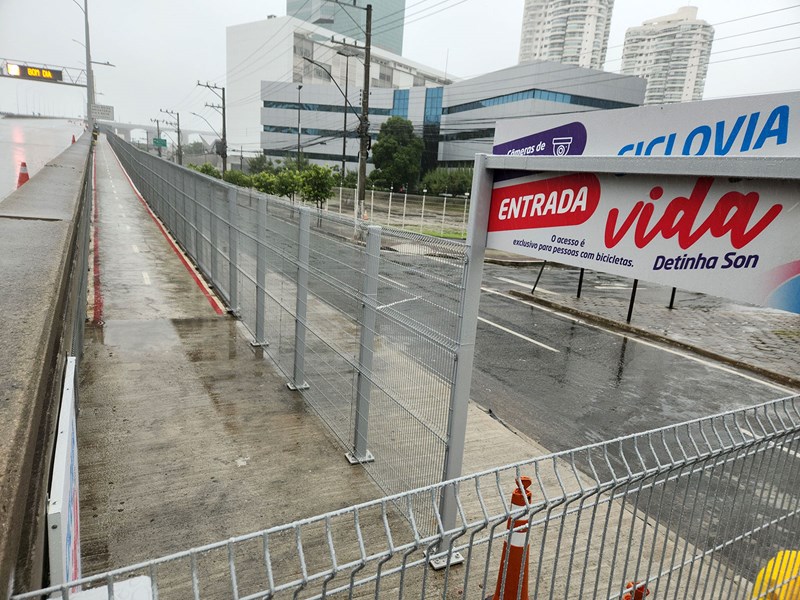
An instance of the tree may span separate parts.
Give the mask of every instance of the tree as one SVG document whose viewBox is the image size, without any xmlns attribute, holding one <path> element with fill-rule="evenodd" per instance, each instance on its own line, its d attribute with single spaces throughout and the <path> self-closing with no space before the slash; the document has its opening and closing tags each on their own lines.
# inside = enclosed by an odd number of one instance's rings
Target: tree
<svg viewBox="0 0 800 600">
<path fill-rule="evenodd" d="M 343 182 L 339 173 L 336 174 L 337 181 L 336 185 L 340 185 L 343 187 L 352 188 L 356 188 L 358 179 L 358 172 L 355 170 L 346 170 L 345 176 Z"/>
<path fill-rule="evenodd" d="M 423 144 L 421 138 L 414 133 L 413 124 L 408 120 L 394 115 L 381 125 L 377 141 L 372 145 L 373 162 L 376 168 L 371 175 L 371 179 L 376 186 L 387 188 L 393 185 L 397 190 L 402 186 L 416 188 L 420 173 Z"/>
<path fill-rule="evenodd" d="M 449 169 L 439 167 L 430 171 L 423 178 L 422 186 L 428 190 L 430 194 L 440 194 L 444 193 L 459 194 L 463 194 L 471 190 L 472 178 L 472 169 L 467 168 Z"/>
<path fill-rule="evenodd" d="M 301 184 L 300 191 L 304 201 L 316 203 L 319 210 L 323 205 L 330 197 L 335 181 L 335 176 L 331 169 L 317 165 L 309 165 L 301 174 Z"/>
<path fill-rule="evenodd" d="M 275 174 L 278 169 L 271 159 L 267 159 L 264 154 L 260 154 L 252 158 L 247 160 L 249 173 L 254 174 L 264 172 Z"/>
<path fill-rule="evenodd" d="M 207 162 L 201 165 L 191 164 L 187 167 L 191 169 L 218 179 L 222 178 L 221 172 L 210 163 Z"/>
<path fill-rule="evenodd" d="M 222 176 L 225 181 L 241 187 L 253 187 L 253 182 L 251 177 L 238 170 L 229 170 Z"/>
<path fill-rule="evenodd" d="M 276 175 L 265 171 L 261 171 L 252 175 L 253 186 L 258 190 L 269 195 L 275 193 L 277 177 Z"/>
<path fill-rule="evenodd" d="M 301 182 L 300 172 L 290 169 L 283 169 L 276 175 L 275 189 L 275 193 L 280 196 L 288 197 L 292 197 L 300 190 Z"/>
</svg>

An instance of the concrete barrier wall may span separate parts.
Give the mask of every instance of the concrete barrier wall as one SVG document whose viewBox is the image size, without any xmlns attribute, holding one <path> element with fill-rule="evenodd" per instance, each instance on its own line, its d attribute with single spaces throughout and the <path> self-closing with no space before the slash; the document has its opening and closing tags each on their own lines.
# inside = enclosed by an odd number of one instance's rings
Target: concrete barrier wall
<svg viewBox="0 0 800 600">
<path fill-rule="evenodd" d="M 64 360 L 69 340 L 64 313 L 85 299 L 69 297 L 83 187 L 90 149 L 90 136 L 85 136 L 48 164 L 25 185 L 0 202 L 0 385 L 0 599 L 6 598 L 13 587 L 17 589 L 40 583 L 43 569 L 45 506 Z"/>
</svg>

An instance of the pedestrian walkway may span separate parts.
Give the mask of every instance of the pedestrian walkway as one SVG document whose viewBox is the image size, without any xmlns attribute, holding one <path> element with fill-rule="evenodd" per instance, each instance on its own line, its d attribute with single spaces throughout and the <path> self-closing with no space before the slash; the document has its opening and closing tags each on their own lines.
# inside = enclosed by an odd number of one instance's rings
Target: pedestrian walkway
<svg viewBox="0 0 800 600">
<path fill-rule="evenodd" d="M 800 390 L 800 315 L 779 310 L 740 304 L 721 298 L 678 290 L 673 309 L 669 308 L 671 288 L 641 281 L 630 324 L 626 323 L 633 280 L 602 274 L 603 280 L 607 285 L 593 287 L 592 282 L 600 274 L 586 271 L 581 298 L 577 297 L 578 269 L 548 262 L 538 286 L 540 291 L 533 294 L 513 289 L 514 295 L 586 320 L 665 343 L 678 346 L 729 365 L 754 372 Z M 507 253 L 487 251 L 487 262 L 512 266 L 540 265 L 541 261 Z M 575 286 L 568 291 L 552 283 L 554 269 L 575 271 Z"/>
<path fill-rule="evenodd" d="M 81 544 L 84 574 L 90 574 L 362 502 L 382 495 L 361 467 L 348 465 L 343 451 L 316 415 L 309 411 L 301 395 L 286 388 L 286 382 L 234 318 L 216 313 L 217 303 L 134 192 L 103 135 L 97 150 L 94 290 L 81 377 L 79 431 Z M 545 454 L 547 450 L 512 432 L 475 406 L 470 407 L 464 473 Z M 297 502 L 298 491 L 313 486 L 313 502 Z"/>
</svg>

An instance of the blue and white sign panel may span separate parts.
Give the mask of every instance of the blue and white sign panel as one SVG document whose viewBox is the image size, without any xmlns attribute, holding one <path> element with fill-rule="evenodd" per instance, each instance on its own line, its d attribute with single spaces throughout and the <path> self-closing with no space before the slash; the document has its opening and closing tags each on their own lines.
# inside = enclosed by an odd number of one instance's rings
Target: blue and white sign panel
<svg viewBox="0 0 800 600">
<path fill-rule="evenodd" d="M 661 105 L 524 118 L 497 122 L 493 150 L 494 155 L 606 156 L 800 156 L 800 93 L 783 93 L 689 103 Z"/>
<path fill-rule="evenodd" d="M 81 578 L 80 545 L 78 460 L 75 405 L 76 361 L 75 357 L 68 357 L 67 362 L 60 410 L 54 460 L 47 511 L 50 575 L 50 585 L 56 585 Z"/>
</svg>

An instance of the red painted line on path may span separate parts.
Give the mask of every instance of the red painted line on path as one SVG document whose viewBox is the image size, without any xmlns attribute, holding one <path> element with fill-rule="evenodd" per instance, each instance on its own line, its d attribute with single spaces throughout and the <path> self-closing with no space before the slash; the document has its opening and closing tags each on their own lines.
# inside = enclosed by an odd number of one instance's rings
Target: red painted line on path
<svg viewBox="0 0 800 600">
<path fill-rule="evenodd" d="M 185 267 L 216 313 L 219 315 L 225 314 L 226 310 L 222 304 L 216 297 L 177 245 L 158 217 L 154 213 L 135 185 L 122 165 L 113 148 L 110 148 L 119 166 L 132 189 L 143 206 Z"/>
<path fill-rule="evenodd" d="M 95 154 L 93 162 L 92 184 L 93 222 L 93 277 L 94 299 L 92 323 L 97 324 L 102 323 L 103 313 L 103 298 L 101 286 L 100 263 L 99 215 L 96 180 L 97 146 L 95 146 Z"/>
</svg>

